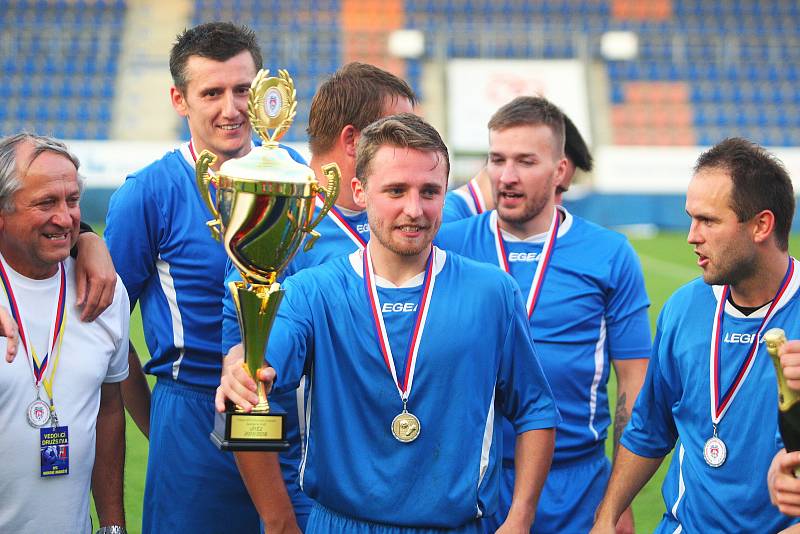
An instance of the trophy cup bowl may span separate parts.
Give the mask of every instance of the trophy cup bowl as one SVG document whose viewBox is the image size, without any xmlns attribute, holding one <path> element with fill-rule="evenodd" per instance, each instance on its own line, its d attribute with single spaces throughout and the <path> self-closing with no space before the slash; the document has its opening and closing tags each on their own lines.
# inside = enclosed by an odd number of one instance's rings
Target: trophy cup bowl
<svg viewBox="0 0 800 534">
<path fill-rule="evenodd" d="M 279 77 L 267 78 L 268 71 L 261 70 L 251 84 L 248 108 L 251 124 L 264 142 L 243 157 L 224 162 L 216 174 L 209 171 L 217 157 L 207 150 L 202 151 L 196 162 L 196 179 L 201 196 L 214 217 L 208 224 L 213 236 L 222 243 L 227 254 L 244 279 L 229 285 L 236 309 L 244 351 L 244 366 L 253 379 L 263 362 L 270 331 L 283 295 L 277 277 L 291 260 L 303 242 L 307 251 L 319 235 L 313 229 L 327 213 L 338 195 L 340 177 L 338 166 L 331 164 L 322 167 L 328 183 L 323 190 L 310 168 L 295 161 L 277 142 L 292 122 L 296 106 L 293 82 L 286 71 L 279 71 Z M 229 403 L 225 413 L 217 413 L 211 439 L 221 450 L 284 451 L 290 444 L 286 441 L 285 414 L 270 409 L 263 383 L 256 379 L 259 402 L 249 413 Z M 319 197 L 323 206 L 314 218 L 315 203 Z M 269 136 L 266 128 L 276 128 Z"/>
</svg>

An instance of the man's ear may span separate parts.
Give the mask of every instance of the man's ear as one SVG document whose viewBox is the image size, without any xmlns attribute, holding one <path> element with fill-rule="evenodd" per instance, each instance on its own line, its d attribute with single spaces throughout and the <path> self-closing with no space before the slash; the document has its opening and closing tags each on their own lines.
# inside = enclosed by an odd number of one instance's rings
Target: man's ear
<svg viewBox="0 0 800 534">
<path fill-rule="evenodd" d="M 353 192 L 353 198 L 355 203 L 362 209 L 366 209 L 366 197 L 365 186 L 358 177 L 353 177 L 351 181 L 351 185 Z"/>
<path fill-rule="evenodd" d="M 775 214 L 770 210 L 763 210 L 756 214 L 752 220 L 753 223 L 752 236 L 754 242 L 759 243 L 766 241 L 769 238 L 774 235 L 775 227 Z"/>
<path fill-rule="evenodd" d="M 174 86 L 170 87 L 170 96 L 171 102 L 173 107 L 180 116 L 184 117 L 188 117 L 188 107 L 186 103 L 185 97 L 181 91 L 181 90 Z"/>
<path fill-rule="evenodd" d="M 341 131 L 339 135 L 339 143 L 348 157 L 355 159 L 356 155 L 356 149 L 357 143 L 360 133 L 354 126 L 347 124 Z"/>
</svg>

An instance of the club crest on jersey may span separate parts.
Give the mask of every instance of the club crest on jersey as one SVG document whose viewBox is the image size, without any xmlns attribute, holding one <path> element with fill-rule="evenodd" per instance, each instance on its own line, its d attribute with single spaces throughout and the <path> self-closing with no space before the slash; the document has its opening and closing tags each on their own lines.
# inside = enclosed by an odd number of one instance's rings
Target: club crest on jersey
<svg viewBox="0 0 800 534">
<path fill-rule="evenodd" d="M 511 252 L 508 256 L 508 262 L 534 262 L 539 260 L 540 253 L 536 252 L 527 252 L 529 253 L 521 252 Z"/>
<path fill-rule="evenodd" d="M 733 333 L 729 332 L 725 334 L 723 341 L 726 343 L 734 343 L 749 344 L 753 342 L 755 338 L 756 334 L 754 333 Z M 759 340 L 759 344 L 763 342 L 763 337 Z"/>
<path fill-rule="evenodd" d="M 418 307 L 417 303 L 411 302 L 401 303 L 403 302 L 393 303 L 387 303 L 382 304 L 381 311 L 382 313 L 401 312 L 416 312 Z"/>
</svg>

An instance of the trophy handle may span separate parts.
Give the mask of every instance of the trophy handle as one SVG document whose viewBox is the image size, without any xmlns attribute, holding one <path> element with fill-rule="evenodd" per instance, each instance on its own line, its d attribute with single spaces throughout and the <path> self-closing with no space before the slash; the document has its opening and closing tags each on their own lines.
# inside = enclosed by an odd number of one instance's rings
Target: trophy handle
<svg viewBox="0 0 800 534">
<path fill-rule="evenodd" d="M 196 182 L 201 196 L 214 218 L 207 222 L 212 235 L 217 241 L 221 240 L 221 233 L 220 229 L 221 223 L 219 214 L 212 200 L 209 185 L 213 184 L 216 190 L 218 187 L 218 183 L 216 177 L 210 170 L 210 166 L 216 162 L 217 158 L 213 153 L 208 150 L 203 150 L 198 157 L 196 164 Z"/>
<path fill-rule="evenodd" d="M 322 166 L 322 171 L 327 179 L 327 184 L 323 201 L 323 205 L 316 217 L 305 226 L 303 230 L 311 236 L 304 246 L 304 250 L 307 251 L 311 249 L 314 243 L 321 236 L 313 230 L 327 214 L 335 202 L 339 194 L 341 178 L 341 172 L 337 164 L 333 162 Z"/>
</svg>

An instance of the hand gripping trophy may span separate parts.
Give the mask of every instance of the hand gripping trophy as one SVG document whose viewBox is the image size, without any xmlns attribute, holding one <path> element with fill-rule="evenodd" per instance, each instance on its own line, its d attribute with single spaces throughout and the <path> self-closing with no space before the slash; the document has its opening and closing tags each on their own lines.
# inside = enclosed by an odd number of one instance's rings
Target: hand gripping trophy
<svg viewBox="0 0 800 534">
<path fill-rule="evenodd" d="M 236 307 L 245 357 L 244 365 L 252 377 L 262 365 L 269 335 L 283 292 L 276 280 L 309 233 L 304 249 L 309 250 L 319 235 L 313 230 L 331 208 L 339 192 L 340 173 L 336 163 L 322 167 L 328 182 L 326 189 L 321 188 L 309 167 L 295 162 L 277 142 L 289 128 L 296 114 L 295 86 L 287 71 L 280 69 L 278 77 L 268 77 L 269 71 L 261 70 L 253 81 L 249 92 L 248 113 L 252 127 L 264 143 L 243 157 L 224 162 L 216 174 L 208 170 L 217 157 L 206 149 L 199 155 L 196 165 L 196 178 L 201 195 L 215 218 L 207 223 L 215 239 L 222 241 L 226 252 L 241 274 L 244 282 L 231 282 L 230 289 Z M 259 403 L 249 414 L 231 404 L 225 413 L 217 414 L 212 439 L 219 448 L 226 450 L 283 450 L 289 446 L 285 438 L 285 413 L 271 412 L 263 385 L 257 379 Z M 314 205 L 320 195 L 323 206 L 314 219 Z M 213 197 L 210 189 L 212 185 L 217 192 Z"/>
</svg>

